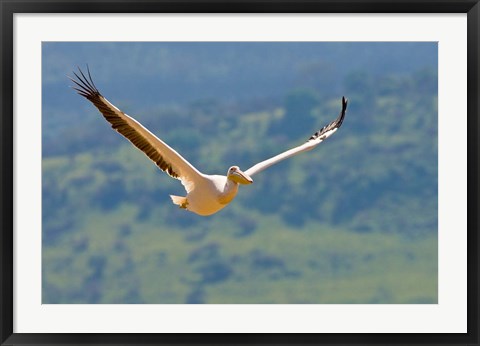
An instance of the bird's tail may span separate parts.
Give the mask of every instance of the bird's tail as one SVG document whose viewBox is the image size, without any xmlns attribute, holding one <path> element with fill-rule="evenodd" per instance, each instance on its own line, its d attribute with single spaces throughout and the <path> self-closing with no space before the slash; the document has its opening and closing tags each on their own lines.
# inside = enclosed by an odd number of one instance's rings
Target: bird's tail
<svg viewBox="0 0 480 346">
<path fill-rule="evenodd" d="M 173 203 L 177 205 L 181 208 L 183 209 L 187 209 L 188 201 L 187 202 L 187 197 L 183 197 L 172 195 L 170 195 L 171 198 Z"/>
</svg>

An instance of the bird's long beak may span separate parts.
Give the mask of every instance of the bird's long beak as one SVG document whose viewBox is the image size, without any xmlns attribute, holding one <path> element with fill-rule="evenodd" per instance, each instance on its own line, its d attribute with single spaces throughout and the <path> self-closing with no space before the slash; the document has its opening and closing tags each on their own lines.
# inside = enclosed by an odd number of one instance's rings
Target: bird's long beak
<svg viewBox="0 0 480 346">
<path fill-rule="evenodd" d="M 246 174 L 242 171 L 238 169 L 237 170 L 232 173 L 231 172 L 230 179 L 237 183 L 242 184 L 249 184 L 253 183 L 253 179 Z"/>
</svg>

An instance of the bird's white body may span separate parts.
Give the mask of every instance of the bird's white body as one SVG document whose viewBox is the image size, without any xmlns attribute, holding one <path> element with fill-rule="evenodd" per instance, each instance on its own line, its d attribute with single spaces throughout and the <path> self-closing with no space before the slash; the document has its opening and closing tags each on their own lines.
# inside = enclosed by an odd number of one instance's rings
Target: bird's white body
<svg viewBox="0 0 480 346">
<path fill-rule="evenodd" d="M 202 179 L 195 183 L 195 187 L 189 192 L 185 198 L 186 205 L 182 206 L 181 203 L 179 206 L 200 215 L 205 216 L 213 214 L 224 208 L 226 206 L 234 199 L 237 194 L 239 184 L 227 178 L 227 176 L 215 175 L 202 175 Z M 175 202 L 174 195 L 171 199 Z"/>
<path fill-rule="evenodd" d="M 338 118 L 311 136 L 305 143 L 259 163 L 253 166 L 244 172 L 237 166 L 230 167 L 226 176 L 218 175 L 207 175 L 200 172 L 177 152 L 134 119 L 121 111 L 99 93 L 93 82 L 89 73 L 87 78 L 80 69 L 80 76 L 74 72 L 77 79 L 71 79 L 76 85 L 75 90 L 94 104 L 115 130 L 121 134 L 146 155 L 162 170 L 172 177 L 180 180 L 184 186 L 187 193 L 187 196 L 171 196 L 173 203 L 182 208 L 203 216 L 214 214 L 230 203 L 237 195 L 239 184 L 246 185 L 254 182 L 251 177 L 270 166 L 299 153 L 311 150 L 334 133 L 341 125 L 345 115 L 347 104 L 346 98 L 342 98 L 342 110 Z"/>
</svg>

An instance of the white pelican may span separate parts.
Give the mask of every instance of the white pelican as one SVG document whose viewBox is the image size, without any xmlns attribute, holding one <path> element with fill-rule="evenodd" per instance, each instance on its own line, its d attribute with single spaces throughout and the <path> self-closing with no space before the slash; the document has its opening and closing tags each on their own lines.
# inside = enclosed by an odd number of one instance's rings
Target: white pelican
<svg viewBox="0 0 480 346">
<path fill-rule="evenodd" d="M 202 173 L 162 140 L 158 138 L 134 119 L 123 112 L 107 100 L 98 90 L 94 84 L 87 66 L 88 77 L 79 69 L 79 74 L 73 72 L 76 78 L 70 78 L 75 84 L 74 89 L 82 96 L 89 100 L 101 113 L 111 126 L 151 159 L 159 168 L 174 178 L 179 179 L 186 189 L 187 195 L 183 197 L 170 195 L 173 203 L 184 209 L 204 216 L 213 214 L 222 209 L 232 201 L 238 192 L 239 184 L 246 185 L 254 182 L 251 177 L 270 166 L 299 153 L 313 149 L 323 141 L 337 131 L 344 119 L 348 101 L 342 97 L 342 108 L 338 118 L 316 132 L 303 144 L 257 164 L 245 171 L 240 170 L 239 166 L 233 166 L 228 169 L 226 176 L 220 175 L 208 175 Z"/>
</svg>

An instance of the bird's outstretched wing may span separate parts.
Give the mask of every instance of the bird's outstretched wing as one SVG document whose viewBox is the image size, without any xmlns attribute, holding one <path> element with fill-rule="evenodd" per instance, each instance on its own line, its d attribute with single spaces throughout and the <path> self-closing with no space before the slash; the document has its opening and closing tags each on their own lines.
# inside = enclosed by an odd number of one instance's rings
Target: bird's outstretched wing
<svg viewBox="0 0 480 346">
<path fill-rule="evenodd" d="M 302 152 L 310 150 L 314 148 L 338 130 L 342 124 L 346 113 L 347 105 L 348 101 L 342 96 L 342 108 L 340 113 L 338 117 L 333 121 L 318 131 L 313 134 L 304 144 L 298 146 L 257 164 L 245 171 L 245 173 L 249 176 L 256 174 L 269 167 L 281 161 L 298 154 Z"/>
<path fill-rule="evenodd" d="M 79 73 L 73 72 L 76 78 L 69 77 L 75 85 L 71 86 L 82 96 L 89 100 L 101 113 L 114 129 L 126 138 L 137 148 L 150 158 L 158 167 L 172 177 L 181 180 L 181 181 L 188 193 L 192 190 L 195 183 L 203 179 L 202 174 L 178 153 L 164 142 L 158 138 L 138 122 L 134 119 L 123 112 L 107 100 L 97 89 L 91 77 L 90 72 L 87 65 L 87 76 L 78 68 Z"/>
</svg>

